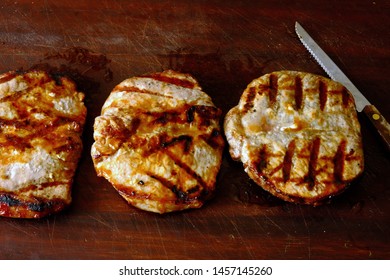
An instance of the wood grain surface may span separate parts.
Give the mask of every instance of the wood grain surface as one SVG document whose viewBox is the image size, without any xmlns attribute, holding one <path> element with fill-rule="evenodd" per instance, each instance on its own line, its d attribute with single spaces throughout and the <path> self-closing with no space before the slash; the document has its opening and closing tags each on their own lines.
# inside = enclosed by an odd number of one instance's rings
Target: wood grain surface
<svg viewBox="0 0 390 280">
<path fill-rule="evenodd" d="M 96 176 L 90 156 L 94 118 L 100 114 L 101 106 L 113 87 L 127 77 L 168 69 L 173 69 L 194 75 L 224 114 L 237 103 L 243 90 L 250 81 L 268 72 L 279 70 L 296 70 L 326 75 L 301 44 L 294 31 L 294 21 L 299 21 L 312 36 L 386 118 L 390 121 L 390 1 L 287 0 L 265 1 L 187 1 L 61 0 L 3 0 L 0 4 L 0 72 L 37 68 L 65 72 L 76 80 L 80 89 L 85 92 L 88 118 L 84 133 L 84 150 L 74 182 L 72 206 L 60 214 L 38 220 L 0 218 L 0 259 L 390 259 L 390 162 L 388 153 L 365 116 L 360 115 L 365 153 L 365 171 L 362 177 L 344 193 L 325 205 L 317 207 L 295 205 L 281 201 L 260 190 L 246 175 L 241 164 L 232 161 L 226 149 L 218 181 L 217 196 L 200 209 L 164 215 L 149 213 L 130 207 L 105 180 Z"/>
</svg>

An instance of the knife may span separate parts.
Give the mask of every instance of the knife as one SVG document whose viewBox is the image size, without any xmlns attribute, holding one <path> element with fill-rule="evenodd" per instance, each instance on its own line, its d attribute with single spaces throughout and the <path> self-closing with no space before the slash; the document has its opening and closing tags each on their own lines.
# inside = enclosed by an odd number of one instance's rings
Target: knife
<svg viewBox="0 0 390 280">
<path fill-rule="evenodd" d="M 365 114 L 376 129 L 387 148 L 390 152 L 390 125 L 374 105 L 372 105 L 356 87 L 341 70 L 320 47 L 304 29 L 297 21 L 295 24 L 295 30 L 299 38 L 303 44 L 329 76 L 330 78 L 343 84 L 352 94 L 354 98 L 357 111 Z"/>
</svg>

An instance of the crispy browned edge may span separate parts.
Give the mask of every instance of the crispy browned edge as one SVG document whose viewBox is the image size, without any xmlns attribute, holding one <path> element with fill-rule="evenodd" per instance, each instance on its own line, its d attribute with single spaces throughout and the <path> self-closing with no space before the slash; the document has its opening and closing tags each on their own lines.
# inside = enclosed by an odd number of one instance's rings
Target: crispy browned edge
<svg viewBox="0 0 390 280">
<path fill-rule="evenodd" d="M 31 201 L 25 201 L 17 197 L 19 196 L 9 193 L 0 193 L 0 215 L 4 217 L 19 218 L 41 218 L 58 212 L 62 210 L 68 206 L 68 203 L 61 199 L 54 199 L 50 200 L 39 198 L 40 199 L 35 198 Z"/>
</svg>

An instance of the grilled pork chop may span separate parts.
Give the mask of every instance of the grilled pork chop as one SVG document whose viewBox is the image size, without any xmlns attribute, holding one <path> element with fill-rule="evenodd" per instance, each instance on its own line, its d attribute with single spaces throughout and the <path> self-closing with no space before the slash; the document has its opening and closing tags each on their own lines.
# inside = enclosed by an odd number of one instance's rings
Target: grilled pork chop
<svg viewBox="0 0 390 280">
<path fill-rule="evenodd" d="M 311 74 L 291 71 L 282 71 L 267 74 L 251 82 L 243 93 L 238 105 L 230 110 L 225 118 L 224 126 L 232 158 L 243 162 L 244 167 L 250 178 L 267 191 L 284 200 L 298 203 L 311 204 L 318 204 L 324 199 L 340 193 L 350 183 L 362 173 L 364 164 L 360 127 L 352 95 L 341 84 L 323 77 Z"/>
<path fill-rule="evenodd" d="M 71 187 L 73 178 L 82 148 L 81 136 L 86 114 L 86 109 L 83 103 L 84 95 L 76 90 L 74 83 L 68 79 L 63 77 L 55 81 L 46 72 L 32 71 L 24 73 L 9 72 L 0 76 L 0 215 L 9 217 L 26 218 L 37 218 L 60 211 L 71 203 Z"/>
<path fill-rule="evenodd" d="M 192 76 L 168 70 L 163 72 L 127 79 L 115 87 L 103 106 L 101 115 L 95 119 L 94 130 L 94 142 L 91 153 L 97 174 L 106 178 L 127 202 L 140 209 L 158 213 L 162 213 L 200 207 L 215 194 L 216 178 L 220 168 L 224 143 L 220 130 L 220 122 L 221 111 L 214 106 L 210 97 L 202 91 L 196 80 Z"/>
</svg>

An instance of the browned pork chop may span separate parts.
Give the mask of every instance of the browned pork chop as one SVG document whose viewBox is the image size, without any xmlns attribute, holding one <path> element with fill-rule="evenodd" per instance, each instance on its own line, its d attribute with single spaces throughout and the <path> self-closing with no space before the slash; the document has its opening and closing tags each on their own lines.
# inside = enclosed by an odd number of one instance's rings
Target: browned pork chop
<svg viewBox="0 0 390 280">
<path fill-rule="evenodd" d="M 168 70 L 163 72 L 127 79 L 115 87 L 103 106 L 101 116 L 96 118 L 94 126 L 94 142 L 91 153 L 97 174 L 106 178 L 127 201 L 134 206 L 147 211 L 162 213 L 200 207 L 215 194 L 216 178 L 220 168 L 224 144 L 219 125 L 221 111 L 212 102 L 210 97 L 202 91 L 196 80 L 192 76 Z"/>
<path fill-rule="evenodd" d="M 317 204 L 324 199 L 335 195 L 339 193 L 363 172 L 364 162 L 361 134 L 353 97 L 344 86 L 332 80 L 312 74 L 292 71 L 281 71 L 267 74 L 251 82 L 243 93 L 238 105 L 230 110 L 226 116 L 224 126 L 227 139 L 230 146 L 230 153 L 233 159 L 242 161 L 246 172 L 261 187 L 278 197 L 287 201 L 310 204 Z"/>
<path fill-rule="evenodd" d="M 39 218 L 60 211 L 71 203 L 71 186 L 82 148 L 81 136 L 86 115 L 86 109 L 83 103 L 84 95 L 76 90 L 74 83 L 65 77 L 54 80 L 47 73 L 39 71 L 32 71 L 23 73 L 10 72 L 0 76 L 0 215 L 9 217 L 32 218 Z"/>
</svg>

